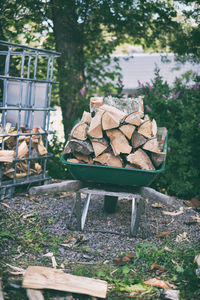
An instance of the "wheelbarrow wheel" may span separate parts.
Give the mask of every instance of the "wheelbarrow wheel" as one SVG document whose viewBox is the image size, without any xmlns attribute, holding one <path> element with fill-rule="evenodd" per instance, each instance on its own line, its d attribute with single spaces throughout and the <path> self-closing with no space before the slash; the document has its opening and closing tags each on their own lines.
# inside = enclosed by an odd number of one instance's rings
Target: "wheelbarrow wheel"
<svg viewBox="0 0 200 300">
<path fill-rule="evenodd" d="M 118 197 L 116 196 L 111 196 L 105 195 L 104 198 L 104 211 L 108 213 L 114 213 L 116 210 L 118 199 Z"/>
</svg>

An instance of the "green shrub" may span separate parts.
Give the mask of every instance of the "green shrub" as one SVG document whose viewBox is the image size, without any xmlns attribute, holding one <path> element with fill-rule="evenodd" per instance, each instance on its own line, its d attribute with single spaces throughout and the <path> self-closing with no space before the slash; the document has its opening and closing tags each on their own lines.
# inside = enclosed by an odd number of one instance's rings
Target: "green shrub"
<svg viewBox="0 0 200 300">
<path fill-rule="evenodd" d="M 167 127 L 168 131 L 168 150 L 166 167 L 165 171 L 153 185 L 158 189 L 163 190 L 172 195 L 185 198 L 190 198 L 197 195 L 199 196 L 200 161 L 200 98 L 199 77 L 196 77 L 194 84 L 190 85 L 182 79 L 176 79 L 172 88 L 168 83 L 163 81 L 163 79 L 159 74 L 159 70 L 155 70 L 155 77 L 150 84 L 140 84 L 140 88 L 139 93 L 144 95 L 144 100 L 145 112 L 148 113 L 151 118 L 155 118 L 159 127 Z"/>
</svg>

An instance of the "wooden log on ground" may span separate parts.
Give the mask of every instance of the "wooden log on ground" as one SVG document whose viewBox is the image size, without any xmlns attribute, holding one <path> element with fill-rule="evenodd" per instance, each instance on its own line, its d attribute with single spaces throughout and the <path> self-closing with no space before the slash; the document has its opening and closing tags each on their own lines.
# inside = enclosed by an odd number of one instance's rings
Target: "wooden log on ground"
<svg viewBox="0 0 200 300">
<path fill-rule="evenodd" d="M 87 138 L 87 124 L 83 122 L 80 122 L 74 126 L 70 134 L 72 138 L 78 139 L 81 140 L 86 140 Z"/>
<path fill-rule="evenodd" d="M 90 137 L 97 138 L 103 138 L 103 135 L 101 123 L 102 115 L 105 112 L 101 110 L 98 110 L 94 117 L 93 117 L 91 121 L 90 126 L 87 133 Z"/>
<path fill-rule="evenodd" d="M 0 162 L 9 162 L 9 163 L 13 162 L 15 155 L 15 151 L 13 150 L 0 150 Z"/>
<path fill-rule="evenodd" d="M 93 148 L 90 141 L 88 140 L 83 141 L 74 139 L 70 139 L 72 140 L 68 141 L 66 145 L 64 150 L 64 154 L 74 153 L 76 152 L 80 153 L 84 155 L 89 155 L 94 152 Z"/>
<path fill-rule="evenodd" d="M 111 129 L 113 130 L 108 130 L 107 129 L 106 134 L 110 140 L 110 143 L 112 148 L 115 155 L 116 156 L 120 155 L 120 153 L 123 153 L 128 154 L 131 152 L 132 148 L 129 144 L 128 140 L 126 138 L 122 132 L 120 130 L 116 129 Z"/>
<path fill-rule="evenodd" d="M 136 126 L 129 124 L 124 124 L 126 125 L 121 125 L 119 128 L 120 131 L 130 140 L 136 128 Z"/>
<path fill-rule="evenodd" d="M 155 170 L 155 168 L 152 163 L 149 157 L 142 149 L 139 149 L 133 153 L 129 154 L 127 157 L 127 161 L 137 166 L 142 169 L 147 170 Z"/>
<path fill-rule="evenodd" d="M 68 180 L 58 183 L 50 184 L 46 185 L 31 187 L 29 190 L 29 194 L 32 195 L 37 195 L 49 193 L 66 192 L 75 192 L 84 186 L 83 182 L 82 182 L 78 180 Z"/>
<path fill-rule="evenodd" d="M 137 148 L 141 146 L 146 143 L 147 139 L 142 135 L 140 134 L 136 131 L 135 131 L 132 136 L 131 141 L 132 146 L 133 148 Z"/>
<path fill-rule="evenodd" d="M 107 152 L 108 153 L 104 153 L 100 155 L 96 158 L 92 159 L 95 161 L 93 162 L 98 162 L 103 165 L 117 167 L 122 167 L 122 160 L 119 156 L 115 156 L 113 153 Z"/>
<path fill-rule="evenodd" d="M 164 194 L 157 191 L 152 188 L 148 187 L 140 187 L 139 191 L 141 195 L 143 198 L 152 199 L 158 201 L 162 201 L 160 202 L 166 203 L 170 205 L 174 205 L 178 200 L 175 198 Z"/>
<path fill-rule="evenodd" d="M 50 289 L 57 290 L 74 293 L 85 294 L 96 297 L 106 298 L 107 290 L 108 286 L 106 281 L 89 278 L 81 276 L 70 275 L 65 273 L 61 270 L 46 267 L 34 266 L 29 266 L 26 271 L 23 279 L 22 286 L 23 288 L 44 289 Z"/>
</svg>

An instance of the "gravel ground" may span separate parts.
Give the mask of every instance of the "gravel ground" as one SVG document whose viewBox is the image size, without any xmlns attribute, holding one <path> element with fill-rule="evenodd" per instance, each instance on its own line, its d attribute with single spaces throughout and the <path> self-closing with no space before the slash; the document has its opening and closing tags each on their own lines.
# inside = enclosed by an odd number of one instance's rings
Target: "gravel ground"
<svg viewBox="0 0 200 300">
<path fill-rule="evenodd" d="M 10 209 L 24 215 L 31 213 L 39 214 L 42 218 L 55 220 L 50 225 L 47 221 L 45 229 L 55 235 L 61 236 L 68 235 L 68 240 L 59 245 L 59 253 L 55 257 L 64 264 L 71 263 L 77 263 L 87 264 L 111 262 L 120 252 L 129 251 L 134 253 L 136 245 L 140 242 L 152 242 L 158 246 L 166 240 L 172 244 L 177 243 L 177 238 L 178 234 L 184 244 L 189 246 L 200 242 L 200 223 L 196 222 L 192 217 L 200 217 L 199 211 L 185 205 L 183 200 L 174 199 L 174 205 L 168 205 L 167 203 L 160 208 L 156 208 L 152 206 L 159 201 L 149 200 L 145 199 L 145 212 L 141 218 L 139 230 L 136 238 L 130 236 L 131 199 L 119 199 L 116 212 L 112 214 L 105 213 L 103 210 L 103 197 L 99 196 L 92 196 L 84 232 L 71 230 L 67 229 L 67 224 L 73 205 L 75 193 L 63 193 L 47 195 L 41 195 L 31 199 L 28 194 L 23 193 L 19 193 L 10 199 L 4 199 L 3 202 L 9 205 Z M 174 216 L 163 214 L 163 211 L 174 212 L 180 210 L 180 214 Z M 165 237 L 158 237 L 158 233 L 169 232 Z M 9 208 L 1 206 L 6 210 Z M 110 232 L 104 233 L 101 230 Z M 50 250 L 47 247 L 46 253 Z"/>
</svg>

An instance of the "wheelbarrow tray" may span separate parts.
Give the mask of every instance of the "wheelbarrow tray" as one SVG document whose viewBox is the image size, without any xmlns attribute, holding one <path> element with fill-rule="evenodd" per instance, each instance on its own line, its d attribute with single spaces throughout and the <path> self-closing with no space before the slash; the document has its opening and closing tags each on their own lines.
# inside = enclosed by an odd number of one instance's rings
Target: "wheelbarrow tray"
<svg viewBox="0 0 200 300">
<path fill-rule="evenodd" d="M 139 169 L 124 168 L 107 166 L 97 165 L 93 165 L 81 163 L 75 163 L 69 162 L 65 160 L 65 156 L 63 153 L 61 159 L 64 164 L 66 164 L 69 171 L 74 179 L 80 180 L 86 182 L 98 183 L 118 185 L 125 186 L 150 186 L 157 176 L 165 170 L 165 160 L 161 165 L 160 169 L 154 171 L 150 171 Z M 164 152 L 167 153 L 167 138 L 166 136 L 164 148 Z"/>
</svg>

